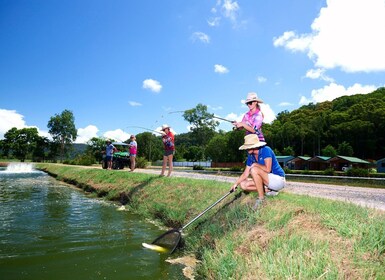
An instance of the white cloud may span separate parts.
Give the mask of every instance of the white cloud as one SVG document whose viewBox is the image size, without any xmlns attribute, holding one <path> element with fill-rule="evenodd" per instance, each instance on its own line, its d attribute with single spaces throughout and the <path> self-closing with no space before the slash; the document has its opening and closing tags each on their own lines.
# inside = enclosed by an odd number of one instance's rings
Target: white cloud
<svg viewBox="0 0 385 280">
<path fill-rule="evenodd" d="M 215 64 L 214 67 L 214 72 L 222 74 L 228 73 L 230 71 L 224 66 L 219 64 Z"/>
<path fill-rule="evenodd" d="M 129 139 L 131 135 L 127 133 L 120 129 L 115 129 L 117 130 L 109 131 L 105 132 L 103 135 L 104 137 L 109 139 L 113 139 L 120 142 L 125 141 Z"/>
<path fill-rule="evenodd" d="M 24 116 L 18 113 L 14 110 L 12 110 L 0 109 L 0 139 L 4 139 L 4 134 L 9 130 L 14 127 L 18 129 L 20 129 L 26 127 L 25 121 L 24 120 Z"/>
<path fill-rule="evenodd" d="M 224 108 L 221 106 L 216 106 L 216 107 L 209 105 L 207 105 L 208 108 L 214 111 L 222 110 Z"/>
<path fill-rule="evenodd" d="M 329 82 L 334 82 L 334 79 L 329 77 L 325 74 L 325 69 L 321 69 L 320 68 L 316 69 L 312 69 L 308 70 L 305 76 L 306 78 L 315 79 L 320 79 Z"/>
<path fill-rule="evenodd" d="M 213 17 L 215 18 L 210 18 L 207 22 L 209 26 L 213 27 L 221 25 L 220 24 L 220 17 Z"/>
<path fill-rule="evenodd" d="M 274 38 L 274 46 L 282 46 L 292 51 L 296 51 L 307 52 L 308 56 L 314 61 L 316 67 L 328 69 L 339 68 L 346 72 L 364 72 L 385 71 L 385 55 L 382 53 L 385 48 L 385 0 L 357 0 L 353 1 L 347 0 L 327 0 L 327 6 L 321 9 L 318 18 L 315 19 L 311 25 L 312 33 L 299 35 L 292 31 L 285 32 L 278 38 Z"/>
<path fill-rule="evenodd" d="M 280 107 L 282 107 L 293 106 L 294 104 L 287 102 L 282 102 L 277 105 Z"/>
<path fill-rule="evenodd" d="M 266 78 L 262 76 L 257 76 L 256 78 L 259 83 L 263 83 L 267 81 L 267 78 Z"/>
<path fill-rule="evenodd" d="M 224 17 L 228 18 L 234 23 L 236 23 L 238 12 L 240 8 L 237 2 L 235 1 L 228 0 L 224 0 L 224 2 L 222 6 L 222 12 L 224 16 Z"/>
<path fill-rule="evenodd" d="M 162 86 L 158 81 L 151 79 L 147 79 L 143 81 L 143 88 L 145 89 L 149 89 L 151 91 L 158 93 L 161 91 L 162 87 Z"/>
<path fill-rule="evenodd" d="M 87 127 L 83 128 L 79 128 L 77 131 L 77 137 L 75 143 L 85 143 L 94 137 L 98 137 L 97 132 L 98 134 L 99 129 L 96 126 L 92 125 L 88 125 Z"/>
<path fill-rule="evenodd" d="M 35 126 L 27 126 L 24 120 L 24 115 L 20 114 L 15 110 L 0 109 L 0 139 L 4 139 L 4 134 L 12 128 L 15 127 L 18 129 L 27 128 L 36 128 L 38 131 L 39 136 L 44 137 L 48 137 L 46 138 L 52 139 L 48 131 L 44 131 Z"/>
<path fill-rule="evenodd" d="M 261 103 L 260 106 L 260 108 L 264 116 L 264 118 L 263 122 L 265 123 L 269 123 L 269 124 L 273 122 L 276 118 L 276 116 L 274 112 L 269 105 L 265 103 Z"/>
<path fill-rule="evenodd" d="M 342 85 L 339 85 L 335 83 L 330 83 L 330 84 L 320 89 L 312 90 L 310 99 L 302 95 L 299 104 L 302 105 L 306 105 L 310 103 L 318 103 L 326 101 L 331 101 L 338 97 L 345 96 L 349 96 L 357 94 L 366 94 L 372 92 L 378 88 L 372 85 L 368 85 L 364 86 L 357 83 L 350 87 L 346 88 Z"/>
<path fill-rule="evenodd" d="M 142 104 L 134 101 L 129 101 L 129 105 L 130 105 L 134 107 L 138 106 L 142 106 Z"/>
<path fill-rule="evenodd" d="M 202 32 L 194 32 L 191 37 L 192 41 L 194 42 L 198 40 L 204 43 L 210 43 L 210 37 L 206 34 Z"/>
</svg>

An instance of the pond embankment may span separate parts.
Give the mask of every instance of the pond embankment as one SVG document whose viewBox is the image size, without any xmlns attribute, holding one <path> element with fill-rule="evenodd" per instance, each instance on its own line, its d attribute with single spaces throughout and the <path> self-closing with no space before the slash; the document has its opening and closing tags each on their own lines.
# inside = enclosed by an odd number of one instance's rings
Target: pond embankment
<svg viewBox="0 0 385 280">
<path fill-rule="evenodd" d="M 385 214 L 381 212 L 346 203 L 292 194 L 285 192 L 276 197 L 267 199 L 265 204 L 256 211 L 251 208 L 255 199 L 255 195 L 236 192 L 196 221 L 184 231 L 183 246 L 170 257 L 193 255 L 200 261 L 193 275 L 200 279 L 379 279 L 385 278 L 384 256 L 385 252 Z M 37 167 L 47 172 L 58 179 L 78 186 L 93 195 L 122 203 L 145 218 L 156 220 L 167 228 L 180 228 L 206 208 L 229 191 L 229 183 L 210 180 L 200 180 L 178 177 L 160 177 L 153 174 L 86 168 L 56 164 L 38 164 Z"/>
</svg>

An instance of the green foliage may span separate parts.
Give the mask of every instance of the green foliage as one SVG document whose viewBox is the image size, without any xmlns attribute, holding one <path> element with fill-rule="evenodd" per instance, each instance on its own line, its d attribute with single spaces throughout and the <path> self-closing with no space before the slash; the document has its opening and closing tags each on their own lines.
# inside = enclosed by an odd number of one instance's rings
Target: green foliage
<svg viewBox="0 0 385 280">
<path fill-rule="evenodd" d="M 369 175 L 369 171 L 368 169 L 356 168 L 350 168 L 352 169 L 348 169 L 346 173 L 348 175 L 346 176 L 359 177 L 368 177 Z"/>
<path fill-rule="evenodd" d="M 337 151 L 338 155 L 349 156 L 353 156 L 353 149 L 349 143 L 345 141 L 342 142 L 342 143 L 338 145 Z"/>
<path fill-rule="evenodd" d="M 324 175 L 333 176 L 335 175 L 335 170 L 333 168 L 329 167 L 330 168 L 325 169 L 323 172 Z"/>
<path fill-rule="evenodd" d="M 337 151 L 335 149 L 332 145 L 328 145 L 323 149 L 322 150 L 322 156 L 331 157 L 335 157 L 337 155 Z"/>
<path fill-rule="evenodd" d="M 204 170 L 204 167 L 200 165 L 194 165 L 193 168 L 193 170 Z"/>
<path fill-rule="evenodd" d="M 7 131 L 4 135 L 4 140 L 1 141 L 1 145 L 2 151 L 4 156 L 8 156 L 9 154 L 23 162 L 24 162 L 26 158 L 39 157 L 44 158 L 44 147 L 48 141 L 47 139 L 38 135 L 37 128 L 26 128 L 18 129 L 15 127 Z"/>
<path fill-rule="evenodd" d="M 295 156 L 295 152 L 293 148 L 294 147 L 289 146 L 287 148 L 286 146 L 283 150 L 283 155 L 286 155 Z"/>
<path fill-rule="evenodd" d="M 146 159 L 147 158 L 141 157 L 137 157 L 136 160 L 136 168 L 147 168 L 147 167 L 149 163 Z"/>
<path fill-rule="evenodd" d="M 149 161 L 153 161 L 160 160 L 163 158 L 163 154 L 164 150 L 163 143 L 160 136 L 157 136 L 152 133 L 148 132 L 144 132 L 136 135 L 136 140 L 138 144 L 138 152 L 137 156 L 139 157 L 143 157 Z M 176 144 L 177 148 L 179 147 Z M 177 136 L 176 139 L 178 138 Z"/>
<path fill-rule="evenodd" d="M 55 116 L 50 118 L 47 126 L 52 137 L 54 142 L 60 145 L 60 150 L 61 158 L 63 161 L 63 157 L 70 147 L 70 143 L 71 144 L 76 140 L 77 136 L 77 130 L 75 126 L 75 120 L 72 112 L 68 110 L 64 110 L 61 114 L 55 114 Z"/>
</svg>

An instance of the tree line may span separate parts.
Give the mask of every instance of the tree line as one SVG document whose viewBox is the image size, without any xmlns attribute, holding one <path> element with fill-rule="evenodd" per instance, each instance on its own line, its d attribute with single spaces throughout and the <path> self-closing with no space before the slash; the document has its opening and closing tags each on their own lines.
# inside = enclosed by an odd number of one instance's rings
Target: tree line
<svg viewBox="0 0 385 280">
<path fill-rule="evenodd" d="M 380 159 L 385 157 L 385 88 L 380 88 L 369 94 L 358 94 L 351 96 L 344 96 L 333 100 L 315 104 L 311 103 L 290 112 L 286 111 L 280 112 L 271 124 L 263 124 L 262 128 L 266 141 L 274 150 L 277 155 L 310 156 L 333 156 L 337 155 L 353 156 L 365 159 Z M 215 162 L 242 162 L 245 158 L 245 153 L 238 150 L 239 146 L 243 144 L 244 130 L 218 131 L 219 121 L 214 115 L 208 112 L 206 104 L 199 104 L 194 108 L 183 112 L 182 117 L 189 123 L 191 128 L 188 133 L 178 134 L 175 138 L 176 151 L 175 160 L 199 161 L 204 160 L 211 160 Z M 76 139 L 76 129 L 74 123 L 74 117 L 71 111 L 67 110 L 51 118 L 47 125 L 53 140 L 51 141 L 44 137 L 39 136 L 36 128 L 11 129 L 4 135 L 5 139 L 0 141 L 0 148 L 3 156 L 13 156 L 23 161 L 27 158 L 37 161 L 42 160 L 52 160 L 68 158 L 71 145 Z M 163 145 L 160 136 L 147 131 L 136 135 L 139 148 L 137 154 L 150 162 L 162 159 Z M 105 138 L 96 137 L 87 142 L 87 147 L 83 154 L 77 156 L 92 162 L 99 162 L 102 157 L 101 151 L 105 149 Z M 124 142 L 129 143 L 129 138 Z"/>
</svg>

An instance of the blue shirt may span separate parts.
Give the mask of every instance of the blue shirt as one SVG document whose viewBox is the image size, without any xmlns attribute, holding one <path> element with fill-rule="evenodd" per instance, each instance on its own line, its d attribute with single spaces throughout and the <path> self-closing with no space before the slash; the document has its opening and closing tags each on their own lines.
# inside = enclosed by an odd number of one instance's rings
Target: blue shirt
<svg viewBox="0 0 385 280">
<path fill-rule="evenodd" d="M 258 157 L 258 160 L 256 159 L 254 154 L 248 154 L 246 164 L 249 168 L 253 163 L 258 163 L 264 165 L 265 163 L 265 159 L 267 158 L 271 158 L 272 160 L 271 173 L 278 175 L 282 177 L 286 177 L 284 171 L 280 165 L 279 164 L 274 153 L 270 147 L 269 146 L 265 146 L 259 149 Z"/>
<path fill-rule="evenodd" d="M 106 146 L 106 156 L 111 156 L 113 155 L 113 151 L 114 147 L 112 144 L 110 144 Z"/>
</svg>

